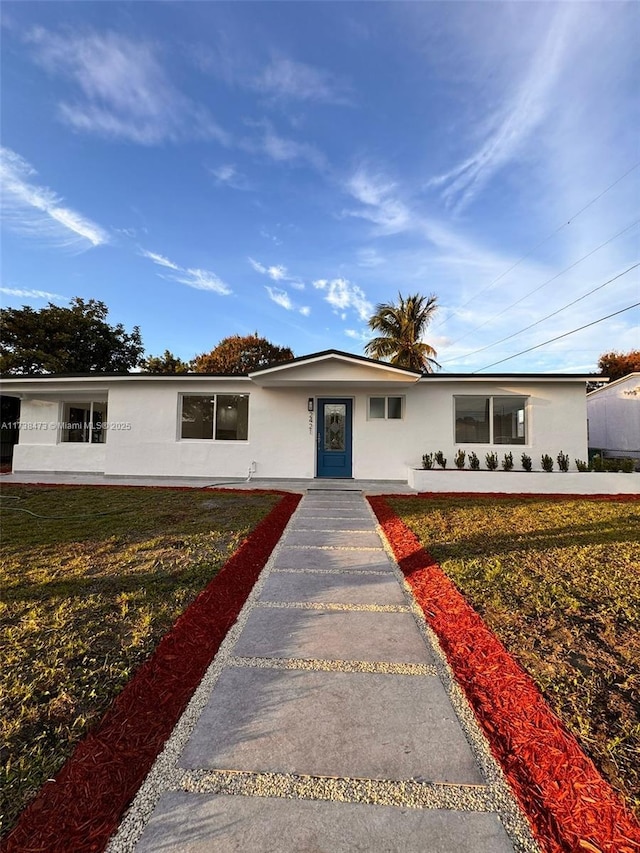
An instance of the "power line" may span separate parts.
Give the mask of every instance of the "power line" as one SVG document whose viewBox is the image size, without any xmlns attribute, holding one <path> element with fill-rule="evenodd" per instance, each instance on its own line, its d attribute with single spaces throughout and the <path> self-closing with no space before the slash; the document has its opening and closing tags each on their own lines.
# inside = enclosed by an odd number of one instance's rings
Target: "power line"
<svg viewBox="0 0 640 853">
<path fill-rule="evenodd" d="M 463 354 L 455 359 L 448 359 L 441 363 L 445 364 L 475 355 L 486 350 L 511 339 L 555 316 L 570 307 L 574 305 L 640 266 L 640 261 L 617 275 L 601 284 L 569 303 L 531 324 L 505 337 L 478 349 Z"/>
<path fill-rule="evenodd" d="M 640 306 L 640 301 L 625 308 L 608 315 L 597 320 L 560 335 L 534 346 L 513 355 L 512 355 L 472 372 L 473 374 L 505 362 L 542 347 L 548 344 L 569 336 L 577 332 L 597 324 L 634 308 Z"/>
<path fill-rule="evenodd" d="M 530 296 L 537 292 L 563 275 L 607 245 L 640 223 L 639 218 L 604 242 L 580 258 L 558 273 L 525 294 L 517 300 L 507 306 L 499 312 L 466 332 L 460 337 L 449 343 L 450 347 L 467 337 L 473 332 L 478 330 L 497 318 L 501 316 L 509 310 L 522 302 Z"/>
<path fill-rule="evenodd" d="M 640 161 L 638 161 L 622 175 L 592 199 L 565 222 L 564 222 L 531 249 L 485 287 L 476 293 L 468 300 L 441 320 L 433 329 L 437 329 L 453 316 L 457 315 L 460 310 L 468 305 L 475 299 L 490 289 L 498 282 L 530 256 L 539 248 L 546 243 L 562 230 L 567 227 L 580 215 L 636 169 L 640 165 Z"/>
</svg>

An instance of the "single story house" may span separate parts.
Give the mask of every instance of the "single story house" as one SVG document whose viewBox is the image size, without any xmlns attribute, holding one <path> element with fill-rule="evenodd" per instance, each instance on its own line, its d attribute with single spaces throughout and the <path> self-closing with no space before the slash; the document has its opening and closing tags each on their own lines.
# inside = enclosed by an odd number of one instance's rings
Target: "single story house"
<svg viewBox="0 0 640 853">
<path fill-rule="evenodd" d="M 157 375 L 145 374 L 8 377 L 3 381 L 3 393 L 21 398 L 20 435 L 13 459 L 14 472 L 83 472 L 117 476 L 240 478 L 345 478 L 407 481 L 409 468 L 420 468 L 423 454 L 442 450 L 452 468 L 456 450 L 476 451 L 483 466 L 486 452 L 512 453 L 517 470 L 523 451 L 532 457 L 535 471 L 544 452 L 554 457 L 562 450 L 573 460 L 587 457 L 586 375 L 532 374 L 424 374 L 337 350 L 327 350 L 241 375 Z"/>
<path fill-rule="evenodd" d="M 635 372 L 595 390 L 587 395 L 588 439 L 589 448 L 603 452 L 607 456 L 640 458 L 640 372 Z"/>
</svg>

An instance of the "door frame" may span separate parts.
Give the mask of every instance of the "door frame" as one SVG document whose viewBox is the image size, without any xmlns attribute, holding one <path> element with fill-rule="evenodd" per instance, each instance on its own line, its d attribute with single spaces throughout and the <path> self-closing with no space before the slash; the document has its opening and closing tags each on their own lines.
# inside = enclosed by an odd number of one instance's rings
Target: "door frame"
<svg viewBox="0 0 640 853">
<path fill-rule="evenodd" d="M 315 479 L 353 479 L 353 413 L 355 398 L 346 396 L 332 396 L 328 397 L 315 397 L 316 418 L 314 447 L 315 451 Z M 349 465 L 349 473 L 340 475 L 319 474 L 320 462 L 320 450 L 324 427 L 324 404 L 346 404 L 346 426 L 345 430 L 346 446 L 345 450 L 347 454 Z"/>
</svg>

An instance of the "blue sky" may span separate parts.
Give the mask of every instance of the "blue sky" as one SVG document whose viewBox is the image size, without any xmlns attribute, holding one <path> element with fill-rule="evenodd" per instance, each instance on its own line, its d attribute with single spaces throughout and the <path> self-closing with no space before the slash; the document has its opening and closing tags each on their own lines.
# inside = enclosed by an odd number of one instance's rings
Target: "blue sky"
<svg viewBox="0 0 640 853">
<path fill-rule="evenodd" d="M 256 331 L 299 355 L 333 347 L 361 354 L 373 306 L 410 292 L 436 293 L 440 307 L 428 336 L 445 371 L 474 372 L 640 301 L 639 255 L 638 8 L 635 3 L 351 2 L 54 2 L 3 4 L 2 51 L 3 305 L 41 307 L 77 296 L 106 301 L 111 321 L 140 326 L 148 355 L 169 349 L 184 359 L 209 350 L 225 335 Z M 491 368 L 491 372 L 593 371 L 601 352 L 639 348 L 639 307 Z"/>
</svg>

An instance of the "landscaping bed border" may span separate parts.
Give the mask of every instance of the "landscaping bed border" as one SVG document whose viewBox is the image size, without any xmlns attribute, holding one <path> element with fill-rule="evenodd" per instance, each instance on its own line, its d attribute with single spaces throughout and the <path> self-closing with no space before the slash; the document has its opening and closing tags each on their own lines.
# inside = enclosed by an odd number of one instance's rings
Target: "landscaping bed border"
<svg viewBox="0 0 640 853">
<path fill-rule="evenodd" d="M 536 839 L 545 853 L 638 853 L 640 849 L 640 825 L 609 784 L 603 779 L 576 740 L 550 708 L 532 679 L 510 654 L 387 502 L 389 498 L 414 499 L 420 496 L 389 495 L 367 497 L 406 580 L 429 625 L 433 629 L 491 747 L 532 827 Z M 568 499 L 567 495 L 526 495 L 531 499 Z M 638 500 L 637 496 L 608 496 L 608 500 Z M 420 497 L 440 498 L 447 495 L 436 493 Z M 505 493 L 505 499 L 519 496 Z M 458 492 L 448 497 L 462 497 Z"/>
<path fill-rule="evenodd" d="M 282 495 L 281 500 L 262 520 L 163 637 L 154 652 L 139 668 L 113 702 L 100 721 L 80 742 L 54 779 L 47 782 L 23 812 L 16 825 L 0 845 L 3 853 L 94 853 L 105 849 L 123 814 L 147 774 L 240 611 L 303 495 L 275 490 L 231 490 L 222 488 L 206 490 L 210 492 L 234 492 L 248 496 L 254 493 Z M 151 488 L 189 488 L 168 486 Z M 84 487 L 74 483 L 71 488 Z"/>
</svg>

